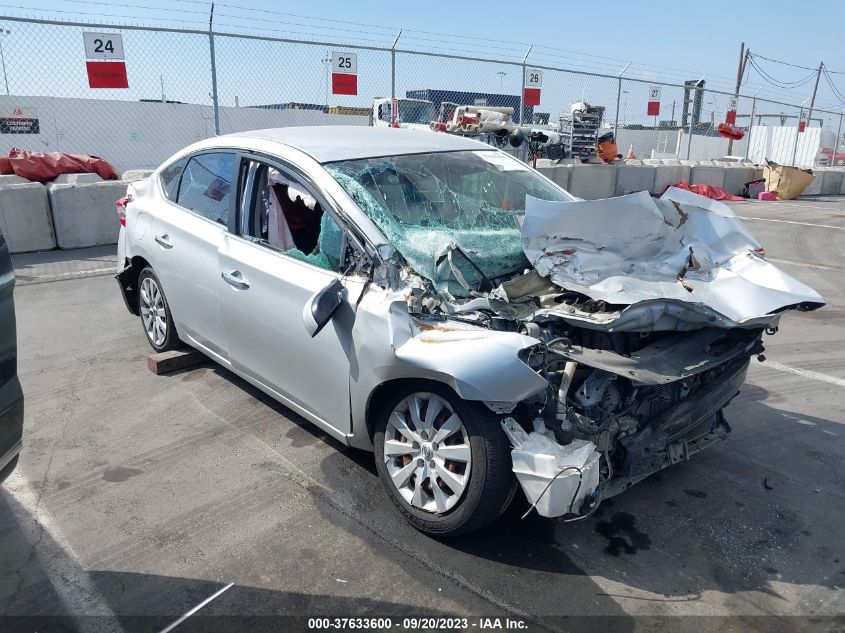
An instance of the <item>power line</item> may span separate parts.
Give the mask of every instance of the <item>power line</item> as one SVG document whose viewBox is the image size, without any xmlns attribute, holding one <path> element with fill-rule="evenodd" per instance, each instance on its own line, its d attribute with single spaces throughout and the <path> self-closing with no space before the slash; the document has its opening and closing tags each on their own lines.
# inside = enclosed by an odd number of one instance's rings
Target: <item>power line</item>
<svg viewBox="0 0 845 633">
<path fill-rule="evenodd" d="M 792 82 L 785 81 L 777 79 L 768 73 L 759 65 L 755 59 L 756 55 L 751 55 L 749 58 L 749 62 L 752 66 L 762 78 L 771 84 L 779 88 L 786 89 L 793 89 L 804 85 L 813 79 L 818 69 L 813 69 L 809 75 L 799 80 Z"/>
<path fill-rule="evenodd" d="M 839 105 L 845 104 L 845 97 L 837 88 L 830 77 L 827 69 L 823 67 L 822 69 L 826 80 L 833 93 L 840 101 Z"/>
</svg>

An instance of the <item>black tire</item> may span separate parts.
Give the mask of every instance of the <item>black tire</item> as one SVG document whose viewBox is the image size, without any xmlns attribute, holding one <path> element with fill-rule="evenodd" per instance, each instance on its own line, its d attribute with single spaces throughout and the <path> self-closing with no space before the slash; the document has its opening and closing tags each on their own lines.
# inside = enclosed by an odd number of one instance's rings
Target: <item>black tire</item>
<svg viewBox="0 0 845 633">
<path fill-rule="evenodd" d="M 0 483 L 4 482 L 12 473 L 15 469 L 18 463 L 19 459 L 19 455 L 16 455 L 0 472 Z"/>
<path fill-rule="evenodd" d="M 141 317 L 142 328 L 144 329 L 145 337 L 153 349 L 158 352 L 162 352 L 180 348 L 184 345 L 179 338 L 165 294 L 161 283 L 151 267 L 147 266 L 140 273 L 138 279 L 138 312 Z M 149 332 L 145 320 L 145 294 L 144 290 L 145 280 L 149 280 L 149 284 L 155 287 L 160 295 L 163 306 L 165 333 L 163 339 L 156 340 L 153 333 Z"/>
<path fill-rule="evenodd" d="M 376 412 L 374 440 L 376 468 L 389 497 L 406 520 L 419 531 L 435 537 L 455 537 L 480 529 L 497 519 L 512 501 L 516 488 L 516 480 L 511 469 L 510 446 L 496 416 L 481 404 L 462 400 L 448 387 L 435 383 L 421 381 L 404 385 Z M 437 514 L 413 507 L 399 492 L 391 479 L 384 457 L 385 430 L 391 413 L 405 398 L 414 393 L 433 393 L 446 400 L 461 419 L 469 437 L 472 463 L 468 486 L 455 506 L 443 514 Z"/>
</svg>

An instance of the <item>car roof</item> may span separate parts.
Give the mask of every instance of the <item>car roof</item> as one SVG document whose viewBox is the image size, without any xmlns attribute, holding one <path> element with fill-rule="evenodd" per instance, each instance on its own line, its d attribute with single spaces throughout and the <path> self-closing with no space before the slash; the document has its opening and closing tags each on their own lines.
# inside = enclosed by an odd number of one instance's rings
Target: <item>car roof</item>
<svg viewBox="0 0 845 633">
<path fill-rule="evenodd" d="M 240 144 L 247 144 L 251 140 L 269 141 L 292 147 L 306 153 L 320 163 L 354 159 L 399 155 L 468 150 L 494 150 L 489 145 L 454 135 L 423 130 L 417 130 L 362 126 L 303 126 L 299 127 L 276 128 L 248 131 L 216 137 L 216 144 L 224 145 L 236 141 Z"/>
</svg>

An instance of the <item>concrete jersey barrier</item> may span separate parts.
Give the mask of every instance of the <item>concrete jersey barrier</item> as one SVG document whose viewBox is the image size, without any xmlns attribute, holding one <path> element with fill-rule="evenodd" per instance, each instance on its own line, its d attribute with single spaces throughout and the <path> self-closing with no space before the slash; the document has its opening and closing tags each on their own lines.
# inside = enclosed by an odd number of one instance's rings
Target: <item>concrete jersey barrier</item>
<svg viewBox="0 0 845 633">
<path fill-rule="evenodd" d="M 6 238 L 11 253 L 18 253 L 54 249 L 57 244 L 54 231 L 47 191 L 43 183 L 31 182 L 21 178 L 22 182 L 14 182 L 10 184 L 0 184 L 0 228 Z"/>
<path fill-rule="evenodd" d="M 49 184 L 47 188 L 56 231 L 56 239 L 58 247 L 64 249 L 81 248 L 116 243 L 120 227 L 114 204 L 117 199 L 125 195 L 128 182 L 111 180 L 98 182 L 75 184 Z"/>
<path fill-rule="evenodd" d="M 45 185 L 12 175 L 0 177 L 0 225 L 13 253 L 52 249 L 56 247 L 68 249 L 111 244 L 117 241 L 119 226 L 113 202 L 124 195 L 129 183 L 149 176 L 152 170 L 127 170 L 120 181 L 103 181 L 97 174 L 66 174 Z M 610 165 L 588 165 L 568 162 L 560 164 L 546 160 L 538 162 L 538 171 L 577 197 L 588 200 L 601 199 L 646 190 L 655 195 L 661 195 L 666 187 L 682 181 L 717 185 L 736 195 L 740 195 L 745 183 L 762 177 L 763 169 L 759 166 L 720 164 L 707 161 L 690 165 L 676 159 L 646 159 Z M 815 169 L 813 182 L 802 195 L 845 195 L 845 168 L 833 167 Z"/>
</svg>

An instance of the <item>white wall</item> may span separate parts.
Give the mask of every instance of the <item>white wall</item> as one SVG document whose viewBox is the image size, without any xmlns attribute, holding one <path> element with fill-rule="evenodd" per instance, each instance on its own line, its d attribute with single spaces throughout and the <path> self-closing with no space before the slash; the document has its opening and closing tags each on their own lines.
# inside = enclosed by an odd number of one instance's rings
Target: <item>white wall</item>
<svg viewBox="0 0 845 633">
<path fill-rule="evenodd" d="M 181 147 L 214 135 L 213 107 L 193 104 L 177 104 L 41 97 L 21 97 L 0 95 L 0 116 L 8 116 L 18 107 L 28 116 L 36 116 L 39 120 L 40 134 L 0 134 L 0 153 L 6 156 L 11 147 L 40 151 L 60 151 L 101 156 L 113 164 L 118 172 L 133 168 L 155 168 Z M 329 115 L 315 110 L 274 110 L 240 107 L 220 107 L 221 134 L 252 129 L 309 125 L 367 125 L 367 116 Z"/>
<path fill-rule="evenodd" d="M 818 127 L 807 127 L 803 133 L 799 134 L 796 126 L 753 126 L 750 135 L 751 139 L 750 143 L 749 158 L 755 162 L 764 163 L 766 159 L 782 164 L 808 168 L 813 167 L 821 145 L 822 137 L 822 132 L 828 132 Z M 798 143 L 796 152 L 796 137 L 798 137 Z M 796 160 L 793 163 L 793 154 Z"/>
<path fill-rule="evenodd" d="M 637 130 L 620 128 L 617 140 L 619 151 L 624 157 L 632 143 L 637 158 L 668 158 L 687 159 L 687 143 L 688 135 L 682 130 Z M 693 134 L 689 158 L 693 160 L 712 160 L 727 155 L 728 151 L 728 139 L 721 137 L 706 136 Z M 732 151 L 733 155 L 744 156 L 748 140 L 747 136 L 739 141 L 734 141 Z"/>
</svg>

